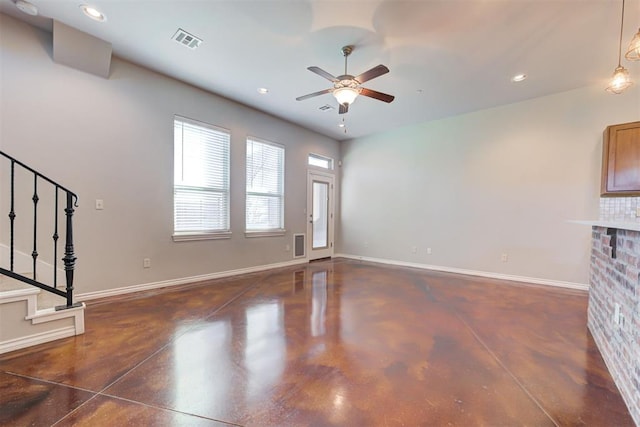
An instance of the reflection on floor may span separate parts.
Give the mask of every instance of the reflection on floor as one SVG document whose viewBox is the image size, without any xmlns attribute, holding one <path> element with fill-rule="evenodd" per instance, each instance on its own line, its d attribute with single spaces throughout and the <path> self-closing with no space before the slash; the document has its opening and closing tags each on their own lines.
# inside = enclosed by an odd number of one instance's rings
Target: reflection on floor
<svg viewBox="0 0 640 427">
<path fill-rule="evenodd" d="M 586 327 L 587 293 L 338 259 L 284 269 L 103 300 L 89 304 L 86 314 L 86 334 L 0 356 L 0 424 L 22 426 L 219 425 L 301 426 L 536 425 L 634 425 Z"/>
</svg>

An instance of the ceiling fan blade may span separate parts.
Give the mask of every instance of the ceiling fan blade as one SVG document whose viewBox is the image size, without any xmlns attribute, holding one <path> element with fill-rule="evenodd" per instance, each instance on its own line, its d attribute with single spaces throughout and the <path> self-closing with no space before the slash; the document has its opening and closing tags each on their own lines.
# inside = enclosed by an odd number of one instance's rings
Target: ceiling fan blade
<svg viewBox="0 0 640 427">
<path fill-rule="evenodd" d="M 380 76 L 389 72 L 389 69 L 385 66 L 381 64 L 361 74 L 354 78 L 361 84 L 372 79 Z"/>
<path fill-rule="evenodd" d="M 344 103 L 345 104 L 340 104 L 339 109 L 339 114 L 344 114 L 348 112 L 348 104 Z"/>
<path fill-rule="evenodd" d="M 364 96 L 365 96 L 389 103 L 393 101 L 395 97 L 391 95 L 365 88 L 361 88 L 360 94 Z"/>
<path fill-rule="evenodd" d="M 337 81 L 337 78 L 329 73 L 316 66 L 311 66 L 307 68 L 308 70 L 317 74 L 325 78 L 330 81 L 335 82 Z"/>
<path fill-rule="evenodd" d="M 309 94 L 302 96 L 296 98 L 297 101 L 300 101 L 305 100 L 310 98 L 328 93 L 330 93 L 332 89 L 327 89 L 320 91 Z"/>
</svg>

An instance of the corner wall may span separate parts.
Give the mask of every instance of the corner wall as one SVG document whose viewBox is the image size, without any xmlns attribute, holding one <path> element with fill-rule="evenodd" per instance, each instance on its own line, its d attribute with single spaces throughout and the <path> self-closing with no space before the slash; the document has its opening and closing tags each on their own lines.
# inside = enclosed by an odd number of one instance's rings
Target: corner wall
<svg viewBox="0 0 640 427">
<path fill-rule="evenodd" d="M 590 230 L 586 226 L 567 223 L 571 219 L 595 219 L 599 217 L 599 194 L 602 133 L 607 125 L 638 120 L 640 116 L 640 90 L 637 86 L 619 97 L 608 94 L 599 85 L 413 126 L 346 142 L 342 146 L 342 174 L 339 252 L 362 257 L 496 274 L 584 284 L 588 283 Z M 502 262 L 502 254 L 507 254 L 507 262 Z"/>
<path fill-rule="evenodd" d="M 334 140 L 119 59 L 113 58 L 110 77 L 105 79 L 54 63 L 51 57 L 51 35 L 0 13 L 0 148 L 79 194 L 79 206 L 74 217 L 76 252 L 76 295 L 136 285 L 161 282 L 293 261 L 293 253 L 285 250 L 294 233 L 306 233 L 306 198 L 307 154 L 311 152 L 339 159 L 339 144 Z M 231 129 L 231 239 L 173 243 L 173 114 L 180 115 Z M 245 175 L 245 142 L 248 135 L 273 141 L 286 146 L 285 219 L 286 236 L 281 237 L 244 238 Z M 0 220 L 0 239 L 7 234 L 8 221 Z M 95 199 L 104 199 L 104 210 L 95 210 Z M 151 258 L 152 268 L 143 270 L 143 258 Z"/>
</svg>

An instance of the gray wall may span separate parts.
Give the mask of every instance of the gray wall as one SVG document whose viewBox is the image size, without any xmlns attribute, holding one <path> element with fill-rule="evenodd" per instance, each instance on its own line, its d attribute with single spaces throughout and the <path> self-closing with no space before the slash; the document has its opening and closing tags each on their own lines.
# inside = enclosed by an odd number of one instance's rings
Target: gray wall
<svg viewBox="0 0 640 427">
<path fill-rule="evenodd" d="M 341 154 L 338 142 L 115 58 L 110 78 L 104 79 L 52 63 L 50 35 L 0 14 L 0 147 L 80 193 L 80 207 L 77 212 L 78 289 L 82 293 L 288 261 L 293 255 L 284 250 L 294 232 L 305 232 L 306 156 L 310 151 L 343 160 L 338 208 L 337 252 L 366 257 L 586 284 L 588 275 L 589 230 L 566 220 L 597 218 L 602 131 L 608 124 L 640 120 L 640 90 L 637 85 L 621 97 L 606 94 L 600 85 L 414 126 L 343 143 Z M 174 113 L 228 128 L 232 131 L 232 240 L 172 243 L 172 120 Z M 244 238 L 244 144 L 246 135 L 258 136 L 287 146 L 286 237 Z M 93 210 L 97 198 L 105 200 L 105 211 Z M 152 258 L 152 269 L 142 269 L 142 258 Z M 500 262 L 501 253 L 508 253 L 508 263 Z M 0 241 L 6 235 L 0 226 Z"/>
<path fill-rule="evenodd" d="M 602 132 L 607 125 L 640 120 L 640 89 L 636 86 L 624 95 L 611 95 L 604 92 L 605 81 L 600 85 L 405 128 L 342 143 L 342 201 L 339 252 L 359 256 L 469 270 L 584 284 L 588 282 L 590 227 L 567 223 L 573 219 L 597 219 L 599 211 L 599 191 Z M 501 262 L 502 253 L 508 253 L 508 262 Z"/>
<path fill-rule="evenodd" d="M 0 14 L 0 148 L 78 193 L 81 203 L 76 213 L 77 293 L 83 293 L 264 265 L 292 260 L 292 252 L 284 251 L 294 232 L 305 232 L 307 154 L 311 152 L 338 159 L 339 147 L 337 142 L 281 120 L 118 59 L 113 58 L 110 79 L 104 79 L 54 63 L 51 58 L 51 35 Z M 173 119 L 174 113 L 230 129 L 232 141 L 231 208 L 233 237 L 229 240 L 172 242 L 173 220 Z M 248 134 L 279 143 L 286 147 L 285 237 L 244 238 L 245 140 Z M 104 199 L 105 209 L 100 211 L 94 209 L 96 199 Z M 151 257 L 152 269 L 142 269 L 144 257 Z M 0 239 L 6 239 L 6 221 L 2 220 Z"/>
</svg>

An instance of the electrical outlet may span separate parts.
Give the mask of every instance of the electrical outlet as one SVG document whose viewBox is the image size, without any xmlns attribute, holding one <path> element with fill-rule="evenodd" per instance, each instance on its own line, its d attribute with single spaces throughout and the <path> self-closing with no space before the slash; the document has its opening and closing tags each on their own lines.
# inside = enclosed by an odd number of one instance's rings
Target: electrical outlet
<svg viewBox="0 0 640 427">
<path fill-rule="evenodd" d="M 412 246 L 411 251 L 413 254 L 417 253 L 417 248 L 416 246 Z"/>
<path fill-rule="evenodd" d="M 431 248 L 427 248 L 426 251 L 427 254 L 430 255 L 432 254 L 432 250 Z"/>
<path fill-rule="evenodd" d="M 364 243 L 364 247 L 367 248 L 369 247 L 369 245 L 368 241 L 365 241 Z"/>
<path fill-rule="evenodd" d="M 151 259 L 149 258 L 144 258 L 143 261 L 143 268 L 151 268 Z"/>
<path fill-rule="evenodd" d="M 290 246 L 288 243 L 285 247 L 285 251 L 288 252 L 290 251 Z"/>
<path fill-rule="evenodd" d="M 502 253 L 501 257 L 501 261 L 504 262 L 508 262 L 508 254 L 506 253 Z"/>
</svg>

